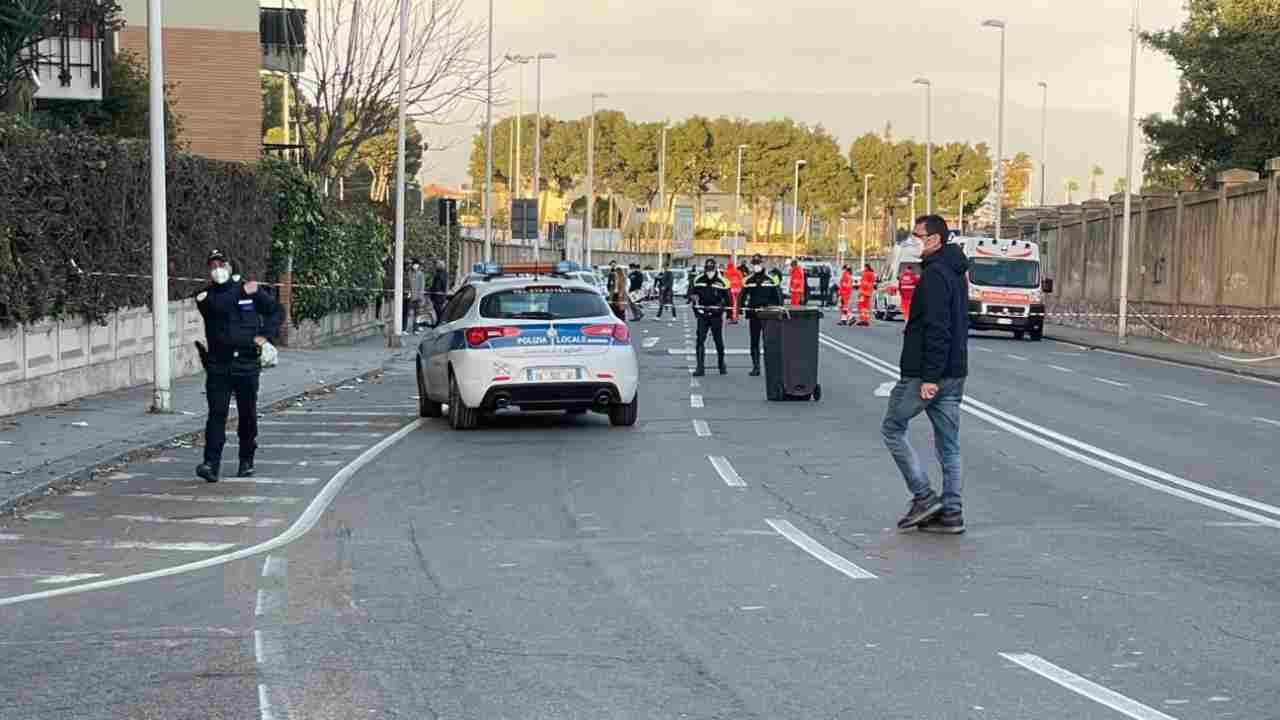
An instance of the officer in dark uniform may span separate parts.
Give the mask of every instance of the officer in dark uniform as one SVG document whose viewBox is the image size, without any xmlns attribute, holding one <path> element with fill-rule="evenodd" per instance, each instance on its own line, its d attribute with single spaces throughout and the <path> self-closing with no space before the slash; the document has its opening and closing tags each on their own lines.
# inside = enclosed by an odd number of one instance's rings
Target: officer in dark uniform
<svg viewBox="0 0 1280 720">
<path fill-rule="evenodd" d="M 696 278 L 689 291 L 694 313 L 697 319 L 696 341 L 697 365 L 694 376 L 705 376 L 705 345 L 707 333 L 711 333 L 717 349 L 719 371 L 722 375 L 727 374 L 723 336 L 723 314 L 730 302 L 729 285 L 718 271 L 715 260 L 707 259 L 704 265 L 704 273 Z"/>
<path fill-rule="evenodd" d="M 752 257 L 751 274 L 744 280 L 744 303 L 749 321 L 750 349 L 752 364 L 751 377 L 760 376 L 760 353 L 763 322 L 757 315 L 757 310 L 761 308 L 782 306 L 783 302 L 779 278 L 765 270 L 762 257 L 757 254 Z"/>
<path fill-rule="evenodd" d="M 238 410 L 239 477 L 253 476 L 257 431 L 257 398 L 259 387 L 261 349 L 269 337 L 278 336 L 283 311 L 268 289 L 253 281 L 243 282 L 231 279 L 231 269 L 226 257 L 219 250 L 213 250 L 207 259 L 211 284 L 194 296 L 197 307 L 204 321 L 207 344 L 206 393 L 209 408 L 203 461 L 196 469 L 197 475 L 209 482 L 218 482 L 230 401 L 234 394 Z"/>
</svg>

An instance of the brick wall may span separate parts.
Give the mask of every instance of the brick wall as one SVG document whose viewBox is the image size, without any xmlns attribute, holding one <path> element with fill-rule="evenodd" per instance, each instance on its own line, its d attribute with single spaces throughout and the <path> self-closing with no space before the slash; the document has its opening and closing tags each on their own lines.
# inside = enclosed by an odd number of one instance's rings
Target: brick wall
<svg viewBox="0 0 1280 720">
<path fill-rule="evenodd" d="M 261 54 L 258 33 L 173 28 L 164 30 L 165 81 L 177 85 L 174 91 L 177 110 L 184 118 L 184 139 L 189 141 L 191 153 L 219 160 L 238 161 L 256 161 L 261 154 L 261 105 L 259 73 Z M 121 49 L 133 50 L 146 59 L 146 26 L 136 24 L 120 32 L 118 42 Z"/>
</svg>

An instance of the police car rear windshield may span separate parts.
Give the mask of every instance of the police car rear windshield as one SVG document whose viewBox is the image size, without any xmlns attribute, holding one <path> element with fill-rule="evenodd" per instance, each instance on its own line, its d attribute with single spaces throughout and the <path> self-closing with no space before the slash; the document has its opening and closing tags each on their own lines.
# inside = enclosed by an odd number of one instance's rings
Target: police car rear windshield
<svg viewBox="0 0 1280 720">
<path fill-rule="evenodd" d="M 517 319 L 546 320 L 577 319 L 610 316 L 611 311 L 604 299 L 599 293 L 592 290 L 554 286 L 519 288 L 497 292 L 483 298 L 480 304 L 480 315 L 485 318 L 496 319 Z"/>
</svg>

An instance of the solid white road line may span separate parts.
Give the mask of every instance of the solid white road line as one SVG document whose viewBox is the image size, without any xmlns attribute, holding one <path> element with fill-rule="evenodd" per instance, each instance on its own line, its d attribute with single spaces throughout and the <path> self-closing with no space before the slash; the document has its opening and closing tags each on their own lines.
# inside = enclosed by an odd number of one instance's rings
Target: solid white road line
<svg viewBox="0 0 1280 720">
<path fill-rule="evenodd" d="M 1038 656 L 1028 653 L 1005 653 L 1001 652 L 1000 656 L 1065 688 L 1136 720 L 1175 720 L 1175 718 L 1136 701 L 1049 662 Z"/>
<path fill-rule="evenodd" d="M 257 519 L 247 516 L 216 516 L 180 518 L 151 515 L 121 515 L 113 515 L 111 519 L 139 522 L 163 524 L 188 524 L 212 526 L 233 527 L 249 526 L 258 527 L 270 527 L 284 523 L 282 519 L 271 518 Z"/>
<path fill-rule="evenodd" d="M 976 346 L 975 349 L 981 352 L 991 353 L 995 351 L 988 348 L 983 347 L 979 346 Z"/>
<path fill-rule="evenodd" d="M 331 467 L 340 465 L 342 461 L 336 460 L 317 460 L 303 461 L 285 460 L 263 459 L 254 460 L 256 465 L 281 465 L 303 467 L 314 466 L 324 466 Z"/>
<path fill-rule="evenodd" d="M 269 430 L 264 432 L 260 432 L 259 437 L 280 437 L 284 438 L 305 437 L 330 438 L 349 438 L 382 437 L 385 433 L 373 432 L 354 432 L 350 431 L 338 432 L 327 431 L 301 432 L 279 431 Z"/>
<path fill-rule="evenodd" d="M 0 598 L 0 607 L 31 601 L 117 587 L 138 582 L 202 570 L 271 551 L 295 541 L 314 527 L 325 511 L 352 476 L 388 448 L 423 425 L 423 419 L 417 418 L 371 447 L 338 471 L 320 491 L 290 527 L 274 538 L 246 548 L 202 560 L 142 573 L 86 583 L 69 587 Z"/>
<path fill-rule="evenodd" d="M 246 478 L 232 477 L 221 478 L 219 482 L 226 484 L 251 484 L 297 486 L 310 486 L 319 483 L 322 478 L 316 477 L 299 477 L 295 478 L 260 476 Z M 157 481 L 172 482 L 191 483 L 190 478 L 182 477 L 158 477 Z"/>
<path fill-rule="evenodd" d="M 686 348 L 668 348 L 667 353 L 674 356 L 679 355 L 696 356 L 696 348 L 684 347 Z M 749 355 L 749 349 L 735 348 L 729 348 L 725 350 L 725 355 Z"/>
<path fill-rule="evenodd" d="M 1248 498 L 1199 484 L 1115 454 L 1030 422 L 981 402 L 970 396 L 965 397 L 962 410 L 1035 444 L 1113 475 L 1161 492 L 1280 530 L 1280 521 L 1244 510 L 1179 489 L 1179 487 L 1279 516 L 1280 508 Z M 824 335 L 820 341 L 832 349 L 892 377 L 897 377 L 899 373 L 895 367 L 874 356 L 838 342 Z M 1177 487 L 1173 487 L 1130 472 L 1124 468 L 1142 472 Z M 1098 456 L 1103 460 L 1075 451 L 1072 447 Z"/>
<path fill-rule="evenodd" d="M 651 348 L 657 345 L 661 338 L 657 337 L 651 337 L 645 339 L 642 344 L 644 348 Z"/>
<path fill-rule="evenodd" d="M 235 543 L 173 542 L 120 541 L 102 540 L 74 540 L 37 537 L 27 540 L 33 542 L 111 550 L 146 550 L 200 552 L 213 552 L 225 550 L 235 546 Z M 25 540 L 23 535 L 0 533 L 0 542 L 17 542 Z"/>
<path fill-rule="evenodd" d="M 1073 373 L 1074 371 L 1072 369 L 1056 365 L 1047 365 L 1052 369 L 1062 372 L 1067 373 Z"/>
<path fill-rule="evenodd" d="M 877 579 L 874 574 L 858 566 L 827 548 L 786 520 L 780 519 L 766 519 L 766 523 L 778 533 L 809 554 L 830 567 L 855 580 L 870 579 Z"/>
<path fill-rule="evenodd" d="M 1254 417 L 1253 419 L 1260 422 L 1280 427 L 1280 421 L 1270 419 L 1262 417 Z"/>
<path fill-rule="evenodd" d="M 690 404 L 691 408 L 704 408 L 703 396 L 699 394 L 690 394 Z"/>
<path fill-rule="evenodd" d="M 1005 354 L 1008 358 L 1021 361 L 1026 361 L 1029 359 L 1023 356 L 1011 354 Z"/>
<path fill-rule="evenodd" d="M 296 449 L 319 450 L 342 450 L 347 451 L 364 449 L 366 445 L 340 445 L 320 443 L 319 444 L 297 443 L 267 443 L 258 445 L 258 449 L 288 449 L 292 450 Z M 227 443 L 225 448 L 238 448 L 238 443 Z"/>
<path fill-rule="evenodd" d="M 709 460 L 723 481 L 730 487 L 746 487 L 746 484 L 737 472 L 732 466 L 728 459 L 722 456 L 708 456 Z"/>
<path fill-rule="evenodd" d="M 318 425 L 322 426 L 347 427 L 370 427 L 377 426 L 388 427 L 399 426 L 400 419 L 392 419 L 376 421 L 341 421 L 318 419 L 314 421 L 270 421 L 260 420 L 258 426 L 283 426 L 312 427 Z"/>
<path fill-rule="evenodd" d="M 273 504 L 292 505 L 300 502 L 300 498 L 290 497 L 244 496 L 204 496 L 184 494 L 144 493 L 126 495 L 130 497 L 164 501 L 213 503 L 226 504 Z"/>
<path fill-rule="evenodd" d="M 694 431 L 697 437 L 708 437 L 712 435 L 708 424 L 705 420 L 695 419 L 692 422 Z"/>
<path fill-rule="evenodd" d="M 1207 407 L 1207 403 L 1197 401 L 1170 395 L 1163 394 L 1158 397 L 1198 407 Z"/>
<path fill-rule="evenodd" d="M 1113 386 L 1126 388 L 1130 387 L 1130 384 L 1111 380 L 1105 378 L 1097 377 L 1092 378 L 1099 382 L 1105 383 Z"/>
<path fill-rule="evenodd" d="M 402 418 L 409 414 L 408 412 L 403 413 L 387 412 L 361 411 L 335 411 L 307 410 L 303 411 L 295 410 L 289 410 L 279 414 L 288 416 L 327 415 L 374 417 L 398 417 Z"/>
<path fill-rule="evenodd" d="M 283 597 L 281 593 L 273 589 L 265 588 L 259 588 L 257 592 L 257 598 L 255 606 L 255 617 L 261 617 L 271 614 L 277 614 L 283 605 Z"/>
</svg>

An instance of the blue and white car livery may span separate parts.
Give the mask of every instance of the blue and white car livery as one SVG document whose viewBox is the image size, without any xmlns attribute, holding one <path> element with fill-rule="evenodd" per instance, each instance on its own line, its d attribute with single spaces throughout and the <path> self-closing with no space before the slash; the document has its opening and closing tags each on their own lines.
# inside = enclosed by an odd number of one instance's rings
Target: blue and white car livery
<svg viewBox="0 0 1280 720">
<path fill-rule="evenodd" d="M 444 309 L 440 322 L 420 343 L 416 363 L 420 410 L 423 417 L 441 417 L 447 404 L 449 422 L 456 430 L 473 428 L 483 414 L 514 407 L 524 411 L 563 410 L 575 415 L 590 410 L 608 414 L 613 425 L 632 426 L 637 418 L 638 362 L 627 325 L 615 316 L 597 287 L 572 276 L 579 270 L 574 263 L 559 263 L 553 268 L 547 265 L 477 266 L 471 279 L 455 291 Z"/>
</svg>

